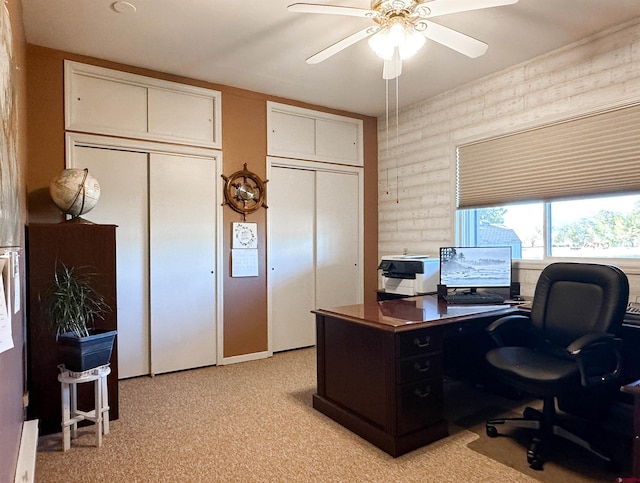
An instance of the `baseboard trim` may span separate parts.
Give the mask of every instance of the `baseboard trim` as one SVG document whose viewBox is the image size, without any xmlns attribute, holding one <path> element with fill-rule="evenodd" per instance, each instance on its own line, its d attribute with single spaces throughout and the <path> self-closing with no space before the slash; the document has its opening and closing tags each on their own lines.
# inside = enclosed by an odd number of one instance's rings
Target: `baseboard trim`
<svg viewBox="0 0 640 483">
<path fill-rule="evenodd" d="M 250 361 L 260 359 L 268 358 L 270 355 L 268 351 L 263 352 L 259 352 L 241 355 L 237 356 L 225 357 L 219 362 L 220 365 L 224 365 L 237 363 Z"/>
<path fill-rule="evenodd" d="M 38 435 L 38 419 L 34 420 L 24 421 L 23 426 L 14 483 L 27 483 L 35 481 L 35 468 L 37 447 Z"/>
</svg>

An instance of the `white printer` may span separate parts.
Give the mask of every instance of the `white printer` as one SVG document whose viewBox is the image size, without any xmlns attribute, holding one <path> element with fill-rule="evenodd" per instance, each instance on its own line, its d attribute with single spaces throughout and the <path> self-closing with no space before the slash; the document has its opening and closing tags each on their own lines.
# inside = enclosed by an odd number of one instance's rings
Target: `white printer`
<svg viewBox="0 0 640 483">
<path fill-rule="evenodd" d="M 407 295 L 412 296 L 420 294 L 432 293 L 436 293 L 439 280 L 439 258 L 432 258 L 422 255 L 396 255 L 394 256 L 383 256 L 379 264 L 378 269 L 382 271 L 382 281 L 383 289 L 388 293 Z"/>
</svg>

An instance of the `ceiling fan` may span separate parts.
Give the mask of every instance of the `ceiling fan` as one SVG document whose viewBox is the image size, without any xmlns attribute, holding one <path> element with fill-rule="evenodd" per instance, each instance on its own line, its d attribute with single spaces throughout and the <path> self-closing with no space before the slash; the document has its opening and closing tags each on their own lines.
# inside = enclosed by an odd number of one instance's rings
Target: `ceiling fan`
<svg viewBox="0 0 640 483">
<path fill-rule="evenodd" d="M 410 57 L 420 49 L 427 38 L 472 58 L 478 57 L 486 52 L 488 44 L 452 29 L 430 21 L 431 18 L 467 11 L 516 4 L 517 0 L 371 0 L 371 9 L 366 9 L 355 7 L 305 3 L 295 3 L 288 6 L 290 12 L 351 16 L 371 19 L 375 23 L 335 43 L 306 59 L 307 64 L 315 64 L 323 61 L 359 41 L 369 37 L 369 45 L 384 61 L 383 79 L 392 79 L 398 77 L 401 73 L 402 60 Z"/>
</svg>

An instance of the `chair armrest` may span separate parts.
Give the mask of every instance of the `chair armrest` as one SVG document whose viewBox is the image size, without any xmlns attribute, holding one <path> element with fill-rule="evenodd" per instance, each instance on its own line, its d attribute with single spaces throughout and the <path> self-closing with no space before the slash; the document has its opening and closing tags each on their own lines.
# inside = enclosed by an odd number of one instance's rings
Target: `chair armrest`
<svg viewBox="0 0 640 483">
<path fill-rule="evenodd" d="M 579 356 L 583 349 L 588 349 L 592 346 L 605 343 L 608 344 L 616 337 L 612 334 L 604 333 L 590 333 L 581 337 L 572 343 L 567 347 L 567 351 L 574 356 Z"/>
<path fill-rule="evenodd" d="M 635 381 L 627 384 L 621 387 L 620 390 L 625 393 L 631 394 L 636 400 L 640 395 L 640 379 Z"/>
<path fill-rule="evenodd" d="M 613 334 L 601 333 L 591 333 L 581 337 L 567 347 L 567 352 L 577 360 L 581 376 L 581 384 L 586 387 L 607 384 L 617 379 L 621 373 L 622 365 L 622 361 L 621 348 L 622 340 L 617 338 Z"/>
<path fill-rule="evenodd" d="M 509 315 L 500 318 L 491 323 L 485 330 L 492 338 L 498 346 L 511 346 L 528 347 L 532 346 L 532 342 L 536 337 L 529 317 L 524 315 Z"/>
</svg>

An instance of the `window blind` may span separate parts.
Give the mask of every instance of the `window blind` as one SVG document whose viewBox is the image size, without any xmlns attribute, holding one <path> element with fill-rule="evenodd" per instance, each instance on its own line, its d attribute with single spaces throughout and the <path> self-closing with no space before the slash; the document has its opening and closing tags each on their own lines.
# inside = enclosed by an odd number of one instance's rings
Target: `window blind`
<svg viewBox="0 0 640 483">
<path fill-rule="evenodd" d="M 640 191 L 640 104 L 615 109 L 461 146 L 457 150 L 457 204 L 459 208 L 475 208 L 529 201 L 543 201 L 629 192 Z"/>
</svg>

